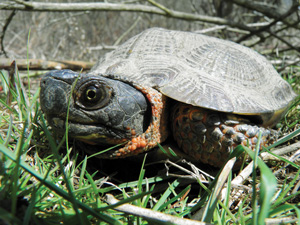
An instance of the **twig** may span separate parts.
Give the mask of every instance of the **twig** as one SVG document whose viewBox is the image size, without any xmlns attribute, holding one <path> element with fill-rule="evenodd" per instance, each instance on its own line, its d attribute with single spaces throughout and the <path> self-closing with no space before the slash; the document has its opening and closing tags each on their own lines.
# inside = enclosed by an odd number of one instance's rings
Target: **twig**
<svg viewBox="0 0 300 225">
<path fill-rule="evenodd" d="M 291 193 L 291 194 L 295 194 L 298 190 L 300 187 L 300 181 L 299 179 L 296 185 L 295 185 Z"/>
<path fill-rule="evenodd" d="M 256 35 L 260 37 L 263 40 L 266 38 L 262 36 L 261 32 L 268 30 L 280 20 L 278 19 L 279 20 L 274 20 L 267 25 L 258 29 L 257 29 L 242 37 L 235 42 L 240 43 L 243 41 L 248 39 L 252 36 Z"/>
<path fill-rule="evenodd" d="M 103 45 L 105 44 L 97 46 L 91 47 L 87 47 L 87 49 L 92 51 L 97 50 L 114 50 L 119 46 L 107 45 Z"/>
<path fill-rule="evenodd" d="M 268 33 L 269 33 L 273 36 L 279 40 L 284 43 L 291 48 L 299 52 L 300 52 L 300 47 L 297 47 L 291 44 L 287 41 L 281 37 L 280 37 L 273 32 L 269 30 Z"/>
<path fill-rule="evenodd" d="M 166 12 L 168 15 L 172 15 L 172 11 L 167 8 L 164 6 L 158 3 L 153 0 L 148 0 L 148 2 L 149 2 L 156 7 Z"/>
<path fill-rule="evenodd" d="M 94 64 L 94 63 L 90 62 L 76 61 L 68 61 L 64 60 L 58 61 L 51 61 L 36 59 L 17 59 L 16 61 L 19 70 L 27 70 L 27 66 L 29 63 L 29 68 L 32 70 L 44 70 L 61 69 L 65 69 L 80 70 L 82 69 L 87 70 L 91 69 Z M 11 64 L 13 60 L 11 59 L 0 58 L 0 69 L 9 69 Z"/>
<path fill-rule="evenodd" d="M 138 18 L 138 19 L 135 20 L 135 21 L 128 30 L 125 31 L 127 32 L 125 32 L 117 39 L 113 45 L 115 46 L 119 45 L 119 44 L 123 38 L 129 34 L 136 26 L 141 19 L 140 15 Z"/>
<path fill-rule="evenodd" d="M 217 181 L 212 193 L 210 201 L 207 202 L 205 207 L 202 208 L 195 213 L 192 218 L 197 220 L 200 219 L 203 221 L 203 215 L 205 215 L 207 210 L 218 201 L 220 194 L 222 194 L 224 190 L 228 189 L 227 188 L 223 188 L 225 183 L 227 182 L 227 179 L 230 173 L 231 172 L 235 162 L 236 162 L 236 158 L 234 157 L 227 162 L 220 174 Z"/>
<path fill-rule="evenodd" d="M 261 38 L 258 40 L 254 42 L 250 45 L 246 45 L 249 47 L 252 47 L 256 45 L 261 42 L 262 42 L 271 37 L 272 37 L 272 36 L 271 32 L 267 31 L 269 32 L 268 33 L 262 40 Z M 277 31 L 272 32 L 274 34 L 276 34 L 284 30 L 285 30 L 291 26 L 287 25 L 282 27 L 281 28 L 276 30 Z M 290 44 L 289 43 L 286 45 L 290 46 L 291 45 L 293 48 L 288 48 L 288 50 L 296 49 L 293 47 L 295 46 L 293 46 Z M 261 52 L 261 55 L 262 53 L 264 55 L 268 53 L 265 53 Z M 300 47 L 295 47 L 297 48 L 298 48 Z M 284 40 L 283 42 L 285 43 Z"/>
<path fill-rule="evenodd" d="M 260 38 L 259 40 L 252 42 L 252 43 L 251 45 L 247 45 L 248 47 L 252 47 L 256 45 L 261 42 L 262 42 L 271 37 L 271 34 L 269 33 L 262 39 Z M 285 27 L 282 27 L 274 32 L 275 33 L 277 33 L 284 30 L 288 28 L 288 26 L 283 26 Z"/>
<path fill-rule="evenodd" d="M 202 34 L 216 31 L 221 30 L 223 30 L 227 28 L 227 26 L 225 25 L 218 25 L 216 26 L 204 29 L 198 31 L 194 31 L 195 33 L 199 33 Z"/>
<path fill-rule="evenodd" d="M 289 153 L 290 153 L 299 149 L 300 149 L 300 142 L 295 142 L 297 143 L 294 143 L 290 145 L 284 147 L 278 148 L 277 148 L 271 152 L 277 155 L 283 155 Z M 264 161 L 266 161 L 273 158 L 274 156 L 266 152 L 262 153 L 261 152 L 261 156 Z"/>
<path fill-rule="evenodd" d="M 209 178 L 213 179 L 215 178 L 211 176 L 203 171 L 202 171 L 196 167 L 191 163 L 188 162 L 184 160 L 182 160 L 183 162 L 188 164 L 192 168 L 193 172 L 192 172 L 177 164 L 173 162 L 168 159 L 165 162 L 165 164 L 169 164 L 173 166 L 190 175 L 190 177 L 192 177 L 198 181 L 204 183 L 208 183 L 207 179 L 205 179 L 204 175 L 209 177 Z M 173 176 L 179 176 L 177 175 L 168 173 L 168 176 L 172 175 Z M 178 175 L 181 177 L 182 179 L 182 175 Z M 200 171 L 201 173 L 198 172 Z"/>
<path fill-rule="evenodd" d="M 274 19 L 269 25 L 262 27 L 261 28 L 251 32 L 250 34 L 246 35 L 238 40 L 237 42 L 239 43 L 247 39 L 253 35 L 256 35 L 260 36 L 259 34 L 264 31 L 270 31 L 270 27 L 276 24 L 277 24 L 277 22 L 281 21 L 288 16 L 297 10 L 298 6 L 294 0 L 293 4 L 290 9 L 285 12 L 285 13 L 280 15 L 279 17 L 276 15 L 265 14 L 263 15 L 268 15 L 272 18 L 274 18 Z M 235 3 L 241 5 L 245 7 L 247 4 L 250 8 L 250 6 L 252 3 L 252 1 L 238 0 L 233 0 Z M 251 9 L 256 10 L 256 9 L 251 7 Z M 267 11 L 271 9 L 268 9 L 264 11 Z M 288 25 L 291 25 L 289 22 Z M 260 38 L 264 39 L 263 37 Z M 239 4 L 242 3 L 244 4 Z M 239 2 L 241 3 L 238 3 Z"/>
<path fill-rule="evenodd" d="M 22 0 L 13 0 L 14 2 L 24 5 L 25 7 L 32 8 L 32 5 L 29 3 Z"/>
<path fill-rule="evenodd" d="M 283 65 L 284 63 L 284 66 L 279 68 L 280 69 L 275 69 L 279 72 L 280 72 L 286 68 L 287 67 L 297 65 L 299 62 L 300 64 L 300 59 L 298 58 L 294 60 L 290 60 L 286 59 L 288 60 L 282 59 L 284 60 L 279 59 L 275 60 L 268 60 L 272 63 L 270 64 L 277 65 Z M 287 51 L 292 50 L 290 49 L 284 49 Z M 277 51 L 280 52 L 284 52 L 284 50 L 282 51 Z"/>
<path fill-rule="evenodd" d="M 232 180 L 231 185 L 239 185 L 243 184 L 246 179 L 251 175 L 253 168 L 253 161 L 251 161 L 238 175 L 237 177 Z M 291 145 L 273 150 L 272 152 L 277 155 L 281 155 L 295 151 L 299 149 L 300 147 L 300 142 L 298 142 Z M 230 207 L 232 203 L 233 205 L 234 200 L 238 198 L 239 195 L 241 195 L 241 191 L 237 191 L 239 192 L 234 195 L 236 196 L 231 196 L 232 198 L 229 203 L 229 205 Z M 261 153 L 263 161 L 264 160 L 268 160 L 270 154 L 268 153 Z M 224 200 L 227 192 L 226 188 L 225 187 L 222 191 L 222 198 L 220 199 Z"/>
<path fill-rule="evenodd" d="M 194 220 L 186 219 L 173 216 L 159 212 L 149 209 L 136 206 L 126 203 L 115 207 L 114 209 L 125 213 L 142 217 L 155 223 L 162 222 L 170 224 L 187 225 L 207 225 L 208 223 L 201 222 Z M 106 202 L 111 205 L 117 204 L 120 202 L 114 196 L 110 194 L 106 194 L 105 197 Z"/>
<path fill-rule="evenodd" d="M 238 175 L 238 176 L 231 181 L 231 185 L 233 186 L 237 186 L 242 185 L 247 178 L 251 175 L 253 168 L 253 161 L 251 161 Z M 240 189 L 235 195 L 231 196 L 231 198 L 228 204 L 229 208 L 232 205 L 236 198 L 237 200 L 242 193 L 242 191 Z M 227 191 L 227 187 L 225 187 L 221 192 L 221 201 L 223 201 L 226 197 Z"/>
<path fill-rule="evenodd" d="M 2 51 L 5 56 L 5 57 L 9 57 L 8 56 L 5 50 L 4 45 L 4 39 L 5 33 L 9 25 L 16 13 L 16 10 L 13 10 L 10 14 L 6 20 L 2 30 L 2 34 L 0 38 L 1 40 L 1 47 Z"/>
<path fill-rule="evenodd" d="M 297 0 L 292 0 L 292 3 L 284 9 L 285 11 L 286 12 L 279 11 L 283 9 L 283 7 L 282 6 L 278 6 L 268 5 L 264 3 L 262 3 L 258 1 L 238 0 L 230 0 L 233 2 L 238 5 L 248 9 L 257 11 L 270 18 L 282 20 L 283 23 L 293 26 L 296 25 L 295 23 L 291 24 L 290 23 L 287 19 L 287 17 L 297 10 L 299 4 Z M 284 1 L 285 3 L 290 1 Z M 297 28 L 299 28 L 298 25 Z"/>
<path fill-rule="evenodd" d="M 295 216 L 289 216 L 291 217 L 275 218 L 266 218 L 265 221 L 265 225 L 283 224 L 297 224 L 298 218 Z"/>
<path fill-rule="evenodd" d="M 61 3 L 39 2 L 27 2 L 20 0 L 15 0 L 19 3 L 17 4 L 0 3 L 0 9 L 5 10 L 14 10 L 37 11 L 59 12 L 78 11 L 119 11 L 138 12 L 154 14 L 180 19 L 191 21 L 201 21 L 203 22 L 221 25 L 227 25 L 248 31 L 254 31 L 254 29 L 243 24 L 237 23 L 233 21 L 217 17 L 207 16 L 189 13 L 168 9 L 161 5 L 159 7 L 155 6 L 150 6 L 138 4 L 122 4 L 101 2 L 89 3 Z"/>
<path fill-rule="evenodd" d="M 273 18 L 277 18 L 281 16 L 278 12 L 277 9 L 277 7 L 273 5 L 269 5 L 263 2 L 264 3 L 257 1 L 239 0 L 230 0 L 236 4 L 248 9 L 257 11 L 269 17 Z"/>
</svg>

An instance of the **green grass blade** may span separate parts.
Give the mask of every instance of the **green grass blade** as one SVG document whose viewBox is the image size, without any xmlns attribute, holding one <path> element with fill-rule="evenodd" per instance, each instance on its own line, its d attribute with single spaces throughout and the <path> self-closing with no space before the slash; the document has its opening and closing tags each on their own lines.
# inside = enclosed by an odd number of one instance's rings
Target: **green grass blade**
<svg viewBox="0 0 300 225">
<path fill-rule="evenodd" d="M 295 212 L 297 216 L 298 220 L 297 224 L 300 224 L 300 208 L 299 208 L 300 206 L 297 207 L 297 206 L 290 204 L 284 204 L 280 206 L 270 212 L 270 215 L 273 216 L 280 214 L 283 215 L 286 213 L 288 213 L 292 211 L 296 211 Z"/>
<path fill-rule="evenodd" d="M 147 195 L 151 194 L 152 192 L 148 191 L 150 192 L 145 192 L 138 194 L 135 195 L 122 200 L 119 200 L 117 204 L 116 202 L 115 204 L 103 207 L 96 209 L 99 211 L 104 211 L 109 209 L 113 209 L 118 206 L 128 203 L 130 203 Z"/>
<path fill-rule="evenodd" d="M 277 141 L 273 144 L 267 147 L 267 149 L 271 149 L 282 144 L 287 141 L 288 141 L 300 133 L 300 128 L 290 133 L 279 140 Z"/>
<path fill-rule="evenodd" d="M 31 197 L 29 206 L 27 207 L 24 219 L 22 225 L 28 225 L 30 223 L 30 219 L 34 208 L 36 203 L 36 190 L 35 187 L 31 193 Z"/>
<path fill-rule="evenodd" d="M 163 205 L 166 200 L 170 195 L 171 193 L 172 195 L 172 190 L 173 190 L 181 183 L 176 179 L 173 183 L 169 185 L 169 186 L 160 198 L 153 208 L 153 210 L 159 210 L 159 208 Z"/>
<path fill-rule="evenodd" d="M 69 201 L 72 202 L 73 207 L 79 220 L 83 223 L 83 219 L 79 211 L 77 202 L 75 198 L 75 194 L 74 194 L 70 183 L 68 178 L 66 174 L 63 166 L 58 152 L 58 148 L 56 147 L 55 142 L 52 137 L 48 130 L 47 130 L 45 122 L 44 124 L 43 122 L 42 126 L 45 133 L 49 141 L 51 149 L 56 160 L 56 161 L 58 164 L 64 180 L 69 194 L 70 196 Z M 66 155 L 69 156 L 69 154 Z"/>
<path fill-rule="evenodd" d="M 272 202 L 271 201 L 276 189 L 277 185 L 277 181 L 271 170 L 268 167 L 258 156 L 257 159 L 257 164 L 259 169 L 261 173 L 261 177 L 260 184 L 261 184 L 260 189 L 260 203 L 261 207 L 258 216 L 258 224 L 264 224 L 264 220 L 269 216 L 269 211 L 271 207 Z M 243 146 L 240 146 L 246 151 L 249 156 L 253 159 L 255 158 L 255 152 L 248 148 Z"/>
<path fill-rule="evenodd" d="M 168 178 L 169 177 L 158 176 L 150 178 L 144 179 L 143 179 L 142 183 L 143 185 L 147 183 L 151 184 L 152 183 L 156 183 L 167 180 Z M 118 185 L 119 188 L 124 188 L 128 188 L 133 186 L 137 186 L 138 181 L 131 181 L 133 182 L 128 182 Z M 98 192 L 103 194 L 110 191 L 117 189 L 119 189 L 116 187 L 113 186 L 104 188 L 98 190 Z"/>
<path fill-rule="evenodd" d="M 160 206 L 157 210 L 157 211 L 161 211 L 169 205 L 181 198 L 183 196 L 190 190 L 191 186 L 189 185 L 178 194 L 174 196 L 174 197 L 162 204 Z"/>
<path fill-rule="evenodd" d="M 21 138 L 18 140 L 16 148 L 16 161 L 15 159 L 16 165 L 13 169 L 14 170 L 12 180 L 13 180 L 12 193 L 12 205 L 11 210 L 13 215 L 17 214 L 16 213 L 17 208 L 17 193 L 19 188 L 18 185 L 18 181 L 20 174 L 20 167 L 21 155 L 23 154 L 24 144 L 24 138 L 26 131 L 27 127 L 25 122 L 24 125 Z"/>
<path fill-rule="evenodd" d="M 7 146 L 8 146 L 9 143 L 11 138 L 12 132 L 13 122 L 12 115 L 10 115 L 10 120 L 8 129 L 7 133 L 6 138 L 4 141 L 4 145 Z"/>
<path fill-rule="evenodd" d="M 282 204 L 283 200 L 284 200 L 285 196 L 287 196 L 287 195 L 294 186 L 297 181 L 298 181 L 300 173 L 300 170 L 298 170 L 295 176 L 292 181 L 289 182 L 286 188 L 284 187 L 286 186 L 283 186 L 284 190 L 283 189 L 281 193 L 278 197 L 274 203 L 274 207 L 278 206 L 278 205 Z M 288 197 L 292 197 L 290 196 L 288 196 Z"/>
<path fill-rule="evenodd" d="M 144 156 L 140 171 L 138 181 L 137 188 L 138 186 L 138 192 L 141 193 L 143 192 L 142 183 L 143 180 L 145 175 L 145 170 L 144 168 L 147 155 L 146 153 L 145 156 Z"/>
<path fill-rule="evenodd" d="M 217 179 L 214 180 L 216 183 L 209 198 L 203 213 L 202 220 L 203 221 L 209 223 L 210 223 L 213 217 L 217 204 L 220 192 L 225 183 L 228 178 L 228 177 L 231 172 L 233 166 L 236 160 L 237 159 L 231 159 L 231 160 L 227 162 L 220 172 L 217 178 Z"/>
<path fill-rule="evenodd" d="M 31 29 L 29 29 L 27 40 L 27 52 L 26 50 L 27 54 L 27 72 L 28 88 L 28 94 L 30 94 L 30 88 L 31 90 L 30 86 L 29 67 L 30 63 L 29 62 L 29 49 L 30 37 Z"/>
<path fill-rule="evenodd" d="M 86 170 L 87 162 L 87 158 L 85 155 L 85 157 L 82 164 L 80 176 L 79 181 L 79 189 L 81 188 L 83 184 L 84 176 Z"/>
<path fill-rule="evenodd" d="M 95 193 L 99 192 L 98 191 L 97 187 L 91 175 L 86 171 L 85 173 L 88 180 L 91 185 L 94 192 Z M 100 207 L 100 201 L 98 197 L 99 196 L 92 196 L 97 199 L 96 200 L 97 207 Z"/>
<path fill-rule="evenodd" d="M 229 202 L 231 190 L 231 189 L 232 173 L 233 172 L 231 172 L 228 177 L 227 182 L 226 197 L 224 201 L 224 205 L 223 209 L 221 213 L 221 221 L 224 221 L 225 219 L 225 214 L 228 207 L 227 206 Z"/>
<path fill-rule="evenodd" d="M 275 157 L 276 157 L 282 161 L 288 164 L 289 164 L 297 169 L 300 169 L 300 166 L 295 163 L 288 160 L 289 159 L 284 158 L 279 155 L 274 154 L 274 153 L 267 148 L 265 147 L 263 147 L 264 151 L 265 151 L 274 156 Z"/>
<path fill-rule="evenodd" d="M 69 193 L 60 188 L 48 180 L 45 180 L 43 176 L 38 172 L 36 171 L 22 160 L 20 160 L 20 166 L 25 170 L 32 175 L 44 185 L 57 194 L 61 196 L 71 202 L 72 201 L 76 201 L 76 203 L 81 209 L 95 217 L 101 220 L 105 221 L 110 224 L 121 224 L 120 222 L 102 213 L 101 214 L 89 207 L 85 204 L 81 202 L 76 199 L 71 199 Z M 4 146 L 5 145 L 0 144 L 0 151 L 4 154 L 10 159 L 15 162 L 17 161 L 17 158 L 15 154 L 10 150 Z"/>
</svg>

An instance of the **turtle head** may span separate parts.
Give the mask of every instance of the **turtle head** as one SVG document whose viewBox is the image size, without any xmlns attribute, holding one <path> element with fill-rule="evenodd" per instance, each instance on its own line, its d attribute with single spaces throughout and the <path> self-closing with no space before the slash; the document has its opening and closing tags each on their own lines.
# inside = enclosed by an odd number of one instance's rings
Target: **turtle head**
<svg viewBox="0 0 300 225">
<path fill-rule="evenodd" d="M 148 127 L 151 115 L 149 112 L 149 105 L 144 95 L 134 87 L 121 81 L 116 80 L 97 75 L 76 73 L 70 70 L 56 70 L 48 73 L 42 78 L 41 83 L 40 101 L 41 107 L 51 127 L 58 133 L 63 135 L 68 125 L 68 136 L 93 145 L 113 145 L 131 140 L 133 135 L 141 135 Z"/>
</svg>

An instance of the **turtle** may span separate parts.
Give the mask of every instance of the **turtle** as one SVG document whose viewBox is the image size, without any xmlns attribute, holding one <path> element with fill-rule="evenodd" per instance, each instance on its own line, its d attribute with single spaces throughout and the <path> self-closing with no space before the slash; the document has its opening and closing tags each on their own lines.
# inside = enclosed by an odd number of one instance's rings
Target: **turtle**
<svg viewBox="0 0 300 225">
<path fill-rule="evenodd" d="M 81 143 L 87 152 L 97 152 L 105 147 L 120 144 L 118 148 L 106 152 L 98 157 L 112 159 L 123 158 L 145 152 L 164 142 L 167 138 L 173 140 L 183 153 L 199 162 L 221 168 L 232 149 L 241 144 L 253 148 L 257 143 L 258 135 L 261 134 L 261 145 L 267 146 L 276 139 L 278 132 L 271 129 L 283 116 L 296 96 L 290 85 L 280 76 L 269 61 L 263 56 L 251 49 L 233 42 L 193 32 L 169 30 L 161 28 L 150 28 L 131 38 L 117 48 L 100 59 L 89 72 L 83 73 L 66 70 L 55 70 L 48 73 L 41 79 L 40 104 L 48 122 L 57 134 L 65 134 L 66 117 L 68 120 L 68 135 Z"/>
</svg>

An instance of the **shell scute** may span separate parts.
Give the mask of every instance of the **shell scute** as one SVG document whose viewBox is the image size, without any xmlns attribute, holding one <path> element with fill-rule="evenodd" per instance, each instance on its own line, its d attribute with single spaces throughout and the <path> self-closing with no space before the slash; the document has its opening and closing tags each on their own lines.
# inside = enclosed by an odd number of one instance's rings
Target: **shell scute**
<svg viewBox="0 0 300 225">
<path fill-rule="evenodd" d="M 225 112 L 254 115 L 268 114 L 285 109 L 296 96 L 289 84 L 283 80 L 270 63 L 262 56 L 249 48 L 227 41 L 195 33 L 151 28 L 130 39 L 114 51 L 108 54 L 92 69 L 92 73 L 105 76 L 116 75 L 120 79 L 154 88 L 169 97 L 178 101 L 192 105 Z"/>
</svg>

